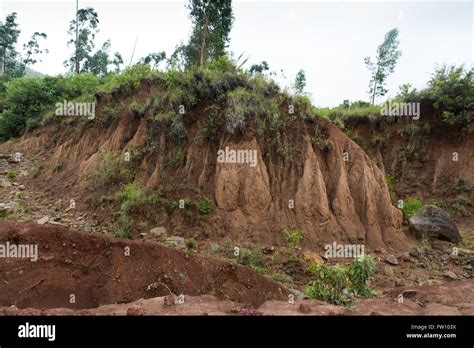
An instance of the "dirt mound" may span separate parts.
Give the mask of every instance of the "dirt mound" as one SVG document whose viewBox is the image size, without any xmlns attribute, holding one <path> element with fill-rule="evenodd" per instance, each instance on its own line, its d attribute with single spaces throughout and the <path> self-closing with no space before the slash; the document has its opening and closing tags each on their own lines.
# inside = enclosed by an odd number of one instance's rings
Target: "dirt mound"
<svg viewBox="0 0 474 348">
<path fill-rule="evenodd" d="M 138 300 L 130 303 L 103 305 L 97 308 L 87 309 L 75 309 L 61 308 L 41 310 L 30 308 L 21 309 L 14 307 L 0 307 L 0 315 L 14 316 L 65 315 L 87 316 L 96 315 L 125 315 L 132 316 L 155 315 L 165 316 L 178 315 L 227 315 L 250 316 L 273 315 L 385 315 L 474 315 L 474 309 L 474 280 L 459 282 L 453 282 L 423 286 L 400 287 L 389 290 L 378 298 L 370 299 L 358 299 L 353 307 L 349 309 L 315 300 L 296 300 L 292 303 L 285 301 L 267 301 L 259 306 L 244 305 L 227 300 L 220 300 L 213 296 L 206 295 L 196 296 L 188 296 L 183 304 L 179 304 L 176 296 L 174 305 L 169 302 L 169 296 Z M 401 294 L 404 302 L 399 302 Z"/>
<path fill-rule="evenodd" d="M 43 226 L 35 224 L 7 222 L 0 222 L 0 244 L 31 245 L 38 245 L 38 260 L 33 262 L 30 258 L 5 258 L 0 264 L 0 305 L 5 306 L 15 305 L 20 308 L 31 307 L 40 309 L 47 308 L 91 308 L 99 305 L 130 302 L 143 298 L 149 298 L 168 295 L 172 292 L 177 295 L 194 295 L 211 294 L 221 299 L 226 298 L 234 301 L 258 305 L 271 298 L 283 300 L 287 298 L 288 291 L 278 284 L 258 275 L 248 268 L 213 259 L 200 257 L 149 242 L 119 240 L 112 237 L 77 232 L 56 226 Z M 75 303 L 70 302 L 73 294 Z"/>
<path fill-rule="evenodd" d="M 469 196 L 473 199 L 474 175 L 474 155 L 472 151 L 474 144 L 474 134 L 444 123 L 439 112 L 423 104 L 421 110 L 421 117 L 419 121 L 398 120 L 391 123 L 387 122 L 375 123 L 362 120 L 358 122 L 345 125 L 353 138 L 357 141 L 384 172 L 393 177 L 393 189 L 398 198 L 418 197 L 425 199 L 434 199 L 449 200 L 460 194 Z M 471 206 L 466 209 L 471 210 Z"/>
<path fill-rule="evenodd" d="M 146 117 L 137 117 L 125 106 L 117 117 L 107 122 L 107 110 L 122 104 L 128 106 L 134 100 L 144 101 L 161 93 L 152 84 L 130 94 L 101 97 L 97 106 L 95 120 L 85 123 L 76 119 L 52 120 L 39 130 L 27 133 L 21 139 L 0 145 L 0 153 L 20 152 L 43 161 L 29 185 L 45 185 L 45 193 L 65 202 L 75 199 L 78 209 L 100 214 L 102 219 L 110 222 L 111 213 L 121 209 L 116 193 L 122 191 L 124 183 L 111 182 L 98 188 L 94 184 L 94 173 L 104 165 L 102 155 L 107 152 L 117 154 L 116 159 L 124 164 L 122 159 L 127 152 L 132 153 L 133 171 L 131 182 L 138 187 L 145 187 L 160 203 L 154 206 L 148 203 L 128 215 L 134 220 L 132 234 L 133 238 L 161 224 L 175 234 L 202 240 L 229 240 L 233 243 L 274 245 L 283 243 L 282 230 L 286 228 L 302 230 L 306 235 L 302 243 L 308 249 L 322 251 L 325 244 L 340 242 L 362 243 L 371 248 L 404 248 L 408 243 L 401 227 L 402 213 L 392 205 L 383 173 L 361 148 L 328 121 L 316 118 L 304 119 L 288 113 L 287 101 L 281 102 L 279 110 L 281 121 L 288 125 L 278 130 L 269 129 L 256 118 L 247 119 L 245 134 L 235 136 L 225 131 L 225 109 L 220 108 L 215 119 L 211 111 L 220 106 L 201 101 L 183 117 L 187 141 L 177 144 L 170 129 Z M 227 149 L 256 151 L 256 165 L 221 163 L 217 161 L 217 151 Z M 185 213 L 176 207 L 176 202 L 188 196 L 192 202 L 205 197 L 210 199 L 215 209 L 204 217 L 193 211 Z"/>
</svg>

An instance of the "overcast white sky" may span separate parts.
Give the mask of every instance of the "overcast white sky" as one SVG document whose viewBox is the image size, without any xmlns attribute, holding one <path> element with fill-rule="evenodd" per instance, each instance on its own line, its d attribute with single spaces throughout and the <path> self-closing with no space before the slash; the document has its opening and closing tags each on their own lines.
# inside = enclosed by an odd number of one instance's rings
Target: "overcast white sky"
<svg viewBox="0 0 474 348">
<path fill-rule="evenodd" d="M 409 83 L 418 88 L 423 88 L 437 64 L 465 64 L 470 67 L 473 63 L 474 49 L 473 41 L 474 11 L 472 1 L 416 2 L 400 1 L 396 2 L 378 1 L 241 1 L 233 0 L 235 22 L 232 30 L 230 48 L 237 56 L 242 53 L 249 58 L 249 65 L 266 59 L 272 71 L 283 69 L 287 78 L 287 84 L 291 84 L 298 70 L 305 69 L 307 78 L 307 88 L 317 106 L 336 106 L 344 100 L 368 99 L 367 90 L 370 77 L 362 59 L 368 55 L 373 56 L 387 31 L 395 27 L 399 29 L 402 54 L 395 71 L 388 79 L 389 94 L 395 94 L 400 84 Z M 96 48 L 100 47 L 103 41 L 111 39 L 112 46 L 111 53 L 119 50 L 128 64 L 137 36 L 138 40 L 134 61 L 151 52 L 165 50 L 169 56 L 177 43 L 187 40 L 191 28 L 185 1 L 166 1 L 154 0 L 138 1 L 108 0 L 92 1 L 80 0 L 80 7 L 94 7 L 98 13 L 100 22 Z M 0 0 L 0 21 L 9 13 L 17 11 L 21 32 L 18 49 L 25 43 L 34 31 L 47 32 L 48 38 L 44 46 L 51 52 L 40 62 L 32 68 L 44 74 L 66 73 L 63 63 L 71 52 L 66 46 L 68 22 L 75 17 L 75 0 L 26 1 L 22 0 Z M 278 79 L 283 85 L 286 80 Z"/>
</svg>

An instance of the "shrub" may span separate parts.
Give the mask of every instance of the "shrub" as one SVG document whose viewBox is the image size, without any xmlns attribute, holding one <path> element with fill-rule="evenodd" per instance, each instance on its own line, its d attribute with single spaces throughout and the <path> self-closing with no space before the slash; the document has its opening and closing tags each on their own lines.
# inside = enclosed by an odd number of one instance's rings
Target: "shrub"
<svg viewBox="0 0 474 348">
<path fill-rule="evenodd" d="M 454 125 L 466 125 L 471 123 L 474 118 L 474 69 L 465 70 L 464 66 L 456 67 L 443 65 L 441 68 L 437 69 L 428 83 L 429 87 L 429 91 L 434 100 L 433 106 L 442 111 L 442 117 L 445 122 Z"/>
<path fill-rule="evenodd" d="M 249 266 L 253 268 L 258 268 L 262 267 L 262 254 L 260 250 L 258 249 L 254 250 L 247 248 L 241 247 L 239 253 L 239 261 L 241 264 Z"/>
<path fill-rule="evenodd" d="M 452 212 L 456 216 L 460 216 L 467 217 L 471 215 L 469 211 L 468 212 L 468 207 L 472 207 L 472 202 L 470 198 L 464 195 L 457 195 L 450 207 Z"/>
<path fill-rule="evenodd" d="M 146 203 L 146 197 L 142 189 L 138 188 L 132 184 L 126 184 L 122 192 L 120 197 L 122 202 L 121 209 L 127 214 L 135 212 L 142 206 Z"/>
<path fill-rule="evenodd" d="M 285 240 L 288 244 L 289 246 L 294 247 L 295 247 L 303 240 L 304 236 L 304 232 L 299 230 L 290 230 L 287 228 L 285 228 L 282 233 Z"/>
<path fill-rule="evenodd" d="M 6 175 L 9 180 L 12 180 L 16 178 L 17 174 L 15 171 L 8 171 Z"/>
<path fill-rule="evenodd" d="M 192 238 L 187 239 L 186 242 L 186 248 L 189 250 L 194 250 L 196 246 L 196 241 L 195 239 L 191 237 Z"/>
<path fill-rule="evenodd" d="M 109 151 L 107 152 L 102 152 L 99 154 L 100 158 L 100 163 L 96 169 L 92 172 L 93 186 L 94 189 L 105 188 L 110 189 L 114 185 L 124 182 L 129 182 L 133 180 L 135 175 L 134 171 L 131 168 L 123 167 L 120 162 L 120 154 L 115 152 Z"/>
<path fill-rule="evenodd" d="M 338 265 L 330 266 L 324 263 L 312 263 L 309 267 L 309 272 L 315 275 L 316 279 L 310 284 L 306 290 L 307 294 L 312 298 L 340 305 L 347 305 L 351 303 L 353 295 L 365 297 L 375 296 L 375 292 L 366 284 L 370 276 L 376 270 L 372 259 L 368 254 L 361 259 L 356 259 L 349 265 Z"/>
<path fill-rule="evenodd" d="M 417 198 L 410 198 L 403 201 L 403 205 L 401 209 L 403 213 L 404 218 L 407 220 L 413 216 L 422 208 L 423 204 L 421 200 Z"/>
<path fill-rule="evenodd" d="M 195 204 L 196 207 L 199 213 L 204 215 L 210 213 L 212 210 L 213 206 L 213 202 L 210 198 L 206 197 L 203 197 L 205 198 L 196 201 Z"/>
<path fill-rule="evenodd" d="M 41 78 L 23 78 L 15 79 L 7 83 L 6 92 L 6 105 L 7 109 L 0 114 L 0 140 L 7 140 L 10 138 L 20 136 L 26 127 L 28 119 L 37 118 L 55 101 L 55 94 L 54 90 L 45 84 Z"/>
<path fill-rule="evenodd" d="M 227 108 L 225 112 L 226 118 L 226 128 L 229 133 L 234 134 L 241 134 L 245 133 L 245 122 L 247 117 L 255 117 L 255 118 L 264 116 L 265 118 L 270 119 L 278 115 L 278 107 L 272 99 L 266 98 L 254 91 L 250 91 L 240 87 L 229 93 L 227 99 Z"/>
<path fill-rule="evenodd" d="M 143 116 L 144 116 L 147 107 L 147 103 L 145 102 L 141 102 L 137 100 L 133 100 L 129 105 L 129 110 L 133 117 L 135 118 L 139 118 Z"/>
<path fill-rule="evenodd" d="M 132 226 L 132 222 L 128 216 L 125 212 L 121 212 L 117 214 L 115 214 L 116 226 L 114 232 L 115 237 L 119 238 L 130 239 L 131 239 Z"/>
</svg>

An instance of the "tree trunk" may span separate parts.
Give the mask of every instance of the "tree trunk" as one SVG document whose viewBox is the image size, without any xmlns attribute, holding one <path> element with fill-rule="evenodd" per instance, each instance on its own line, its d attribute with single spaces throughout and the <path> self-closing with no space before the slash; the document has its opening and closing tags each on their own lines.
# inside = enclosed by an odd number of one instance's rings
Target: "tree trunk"
<svg viewBox="0 0 474 348">
<path fill-rule="evenodd" d="M 199 59 L 198 66 L 203 66 L 205 61 L 205 57 L 206 47 L 207 42 L 206 41 L 208 33 L 208 28 L 209 22 L 208 13 L 206 10 L 206 15 L 205 22 L 204 26 L 201 32 L 201 41 L 199 51 Z"/>
<path fill-rule="evenodd" d="M 76 30 L 75 49 L 75 71 L 78 75 L 80 71 L 80 67 L 78 57 L 78 0 L 76 0 Z"/>
</svg>

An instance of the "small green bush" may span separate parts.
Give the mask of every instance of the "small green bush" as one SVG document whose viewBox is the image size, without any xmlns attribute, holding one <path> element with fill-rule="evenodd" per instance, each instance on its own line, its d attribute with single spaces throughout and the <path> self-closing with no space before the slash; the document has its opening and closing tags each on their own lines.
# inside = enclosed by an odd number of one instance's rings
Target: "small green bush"
<svg viewBox="0 0 474 348">
<path fill-rule="evenodd" d="M 15 171 L 8 171 L 6 175 L 9 180 L 12 180 L 16 178 L 17 174 Z"/>
<path fill-rule="evenodd" d="M 404 218 L 407 220 L 416 214 L 423 206 L 423 204 L 421 200 L 417 198 L 410 198 L 403 201 L 403 206 L 401 209 L 403 213 Z"/>
<path fill-rule="evenodd" d="M 206 197 L 200 199 L 195 202 L 195 205 L 199 213 L 204 215 L 209 213 L 212 211 L 213 207 L 213 202 L 210 198 Z"/>
<path fill-rule="evenodd" d="M 290 247 L 296 247 L 304 238 L 304 232 L 299 230 L 291 230 L 287 228 L 285 228 L 282 233 L 283 233 L 283 237 Z"/>
<path fill-rule="evenodd" d="M 375 296 L 375 292 L 366 284 L 370 276 L 376 270 L 372 259 L 368 254 L 361 259 L 356 259 L 349 265 L 338 265 L 330 266 L 324 263 L 311 263 L 308 270 L 317 278 L 306 288 L 307 294 L 312 298 L 339 305 L 347 305 L 352 303 L 354 295 L 365 297 L 370 297 Z"/>
<path fill-rule="evenodd" d="M 255 269 L 256 268 L 261 268 L 262 266 L 262 255 L 261 250 L 258 249 L 254 250 L 247 248 L 242 247 L 239 251 L 239 255 L 238 259 L 241 264 L 249 266 Z"/>
</svg>

